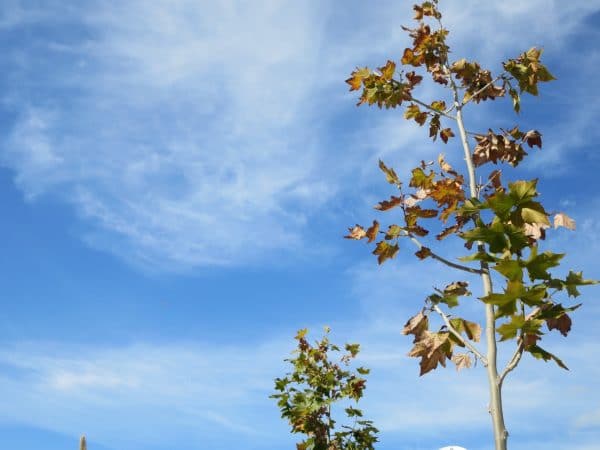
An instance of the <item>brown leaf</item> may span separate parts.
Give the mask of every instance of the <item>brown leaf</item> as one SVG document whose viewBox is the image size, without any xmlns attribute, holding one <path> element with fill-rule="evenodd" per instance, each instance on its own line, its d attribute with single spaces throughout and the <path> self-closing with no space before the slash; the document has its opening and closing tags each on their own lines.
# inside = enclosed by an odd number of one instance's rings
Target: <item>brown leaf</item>
<svg viewBox="0 0 600 450">
<path fill-rule="evenodd" d="M 494 170 L 489 174 L 488 179 L 491 184 L 496 190 L 501 189 L 502 189 L 501 174 L 501 170 Z"/>
<path fill-rule="evenodd" d="M 423 77 L 419 75 L 418 75 L 413 71 L 406 73 L 406 77 L 408 81 L 411 88 L 417 85 L 422 81 Z"/>
<path fill-rule="evenodd" d="M 438 163 L 442 171 L 443 171 L 452 175 L 457 176 L 459 175 L 445 159 L 444 157 L 444 153 L 440 153 L 438 157 Z"/>
<path fill-rule="evenodd" d="M 438 240 L 442 240 L 451 234 L 454 233 L 460 229 L 460 225 L 456 224 L 456 225 L 451 226 L 444 229 L 437 235 L 436 234 L 436 239 Z"/>
<path fill-rule="evenodd" d="M 557 318 L 553 318 L 545 319 L 549 330 L 557 329 L 562 335 L 566 337 L 571 329 L 572 321 L 570 317 L 566 314 L 563 314 Z"/>
<path fill-rule="evenodd" d="M 487 135 L 476 135 L 474 139 L 478 142 L 473 151 L 473 161 L 476 166 L 480 166 L 486 163 L 491 162 L 495 164 L 499 162 L 505 162 L 517 167 L 519 163 L 527 154 L 520 143 L 504 135 L 496 134 L 490 129 Z"/>
<path fill-rule="evenodd" d="M 428 318 L 422 311 L 417 314 L 409 319 L 406 323 L 402 331 L 403 335 L 413 334 L 415 337 L 414 343 L 422 337 L 423 333 L 427 331 L 429 324 Z"/>
<path fill-rule="evenodd" d="M 377 243 L 375 250 L 371 253 L 378 256 L 378 264 L 382 264 L 384 262 L 388 259 L 394 258 L 397 254 L 399 250 L 398 244 L 390 244 L 385 241 L 381 241 Z"/>
<path fill-rule="evenodd" d="M 526 348 L 537 344 L 537 342 L 540 338 L 540 336 L 533 334 L 525 334 L 523 337 L 523 346 Z"/>
<path fill-rule="evenodd" d="M 418 258 L 422 260 L 427 258 L 427 257 L 431 256 L 432 252 L 431 251 L 428 247 L 423 246 L 416 252 L 415 253 L 415 254 Z"/>
<path fill-rule="evenodd" d="M 534 240 L 541 240 L 545 239 L 545 229 L 550 227 L 542 223 L 536 223 L 532 224 L 528 223 L 524 223 L 523 227 L 523 231 L 525 235 Z"/>
<path fill-rule="evenodd" d="M 393 168 L 388 168 L 382 160 L 379 160 L 379 167 L 382 172 L 386 175 L 386 179 L 388 183 L 393 184 L 399 185 L 400 181 L 398 177 Z"/>
<path fill-rule="evenodd" d="M 455 363 L 457 371 L 459 371 L 464 368 L 470 368 L 472 364 L 472 362 L 471 357 L 467 354 L 459 353 L 457 353 L 452 356 L 451 360 Z"/>
<path fill-rule="evenodd" d="M 541 149 L 542 145 L 541 134 L 536 130 L 531 130 L 526 133 L 525 134 L 523 138 L 530 148 L 534 146 L 536 146 Z"/>
<path fill-rule="evenodd" d="M 373 224 L 370 228 L 367 229 L 365 235 L 368 239 L 368 243 L 369 243 L 373 242 L 376 238 L 378 234 L 379 230 L 379 223 L 375 220 L 374 219 Z"/>
<path fill-rule="evenodd" d="M 470 295 L 468 288 L 468 282 L 462 281 L 459 281 L 448 284 L 444 289 L 445 294 L 461 296 Z"/>
<path fill-rule="evenodd" d="M 381 75 L 383 79 L 387 81 L 391 80 L 395 72 L 396 66 L 396 64 L 392 61 L 388 60 L 385 66 L 378 68 L 382 75 Z"/>
<path fill-rule="evenodd" d="M 353 227 L 349 229 L 349 234 L 345 236 L 344 237 L 344 238 L 351 239 L 360 240 L 366 237 L 367 235 L 363 227 L 357 224 Z"/>
<path fill-rule="evenodd" d="M 576 224 L 574 220 L 565 214 L 563 213 L 559 213 L 555 215 L 553 220 L 555 229 L 559 227 L 564 227 L 570 230 L 575 230 L 576 226 Z"/>
<path fill-rule="evenodd" d="M 449 138 L 455 136 L 453 132 L 450 128 L 446 128 L 440 131 L 440 137 L 444 143 L 447 143 Z"/>
<path fill-rule="evenodd" d="M 404 199 L 404 205 L 407 207 L 412 207 L 414 206 L 424 199 L 429 195 L 429 191 L 421 188 L 420 188 L 413 194 L 412 194 Z"/>
<path fill-rule="evenodd" d="M 358 90 L 362 87 L 363 80 L 371 75 L 371 71 L 367 67 L 363 68 L 358 68 L 351 73 L 351 77 L 344 81 L 350 85 L 350 91 Z"/>
<path fill-rule="evenodd" d="M 382 201 L 373 207 L 376 209 L 382 211 L 386 211 L 402 204 L 403 203 L 403 199 L 402 197 L 392 196 L 389 200 L 385 201 Z"/>
</svg>

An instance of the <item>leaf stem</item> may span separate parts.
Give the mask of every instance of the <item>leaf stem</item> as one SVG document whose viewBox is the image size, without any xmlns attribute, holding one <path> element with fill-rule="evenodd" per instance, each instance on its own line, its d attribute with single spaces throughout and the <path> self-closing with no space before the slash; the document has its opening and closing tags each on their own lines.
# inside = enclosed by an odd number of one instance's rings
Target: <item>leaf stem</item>
<svg viewBox="0 0 600 450">
<path fill-rule="evenodd" d="M 436 109 L 432 107 L 426 103 L 411 96 L 410 101 L 412 101 L 422 106 L 431 111 L 435 114 L 439 114 L 440 115 L 456 121 L 456 117 L 452 115 L 445 111 L 441 111 Z"/>
<path fill-rule="evenodd" d="M 453 327 L 448 318 L 448 317 L 442 310 L 439 306 L 434 304 L 433 308 L 441 317 L 449 331 L 453 335 L 466 347 L 481 361 L 484 367 L 488 367 L 488 362 L 486 357 L 472 344 L 468 340 L 464 339 L 462 335 Z"/>
<path fill-rule="evenodd" d="M 429 248 L 430 255 L 432 258 L 450 267 L 470 273 L 477 274 L 482 274 L 481 270 L 455 263 L 444 258 L 436 254 Z M 411 234 L 407 234 L 411 241 L 420 249 L 426 247 L 422 243 Z"/>
<path fill-rule="evenodd" d="M 483 87 L 478 90 L 473 94 L 466 100 L 463 99 L 461 103 L 461 107 L 469 103 L 481 93 L 485 91 L 488 88 L 501 79 L 505 78 L 504 77 L 505 72 L 502 72 L 502 74 L 498 76 L 493 80 L 488 83 Z"/>
</svg>

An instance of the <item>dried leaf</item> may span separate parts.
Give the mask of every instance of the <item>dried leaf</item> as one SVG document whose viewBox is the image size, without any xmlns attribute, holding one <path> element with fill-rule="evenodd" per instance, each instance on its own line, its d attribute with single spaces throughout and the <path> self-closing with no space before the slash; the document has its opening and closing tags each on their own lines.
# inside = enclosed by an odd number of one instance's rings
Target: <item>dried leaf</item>
<svg viewBox="0 0 600 450">
<path fill-rule="evenodd" d="M 432 252 L 431 251 L 428 247 L 423 246 L 416 252 L 415 253 L 415 254 L 418 258 L 422 260 L 427 258 L 427 257 L 431 256 Z"/>
<path fill-rule="evenodd" d="M 365 236 L 368 238 L 368 243 L 369 243 L 373 242 L 376 238 L 378 234 L 379 230 L 379 224 L 378 222 L 374 220 L 372 226 L 365 232 Z"/>
<path fill-rule="evenodd" d="M 349 229 L 349 234 L 343 237 L 349 239 L 360 240 L 366 237 L 367 235 L 363 227 L 357 224 L 353 227 Z"/>
<path fill-rule="evenodd" d="M 564 227 L 570 230 L 574 230 L 576 229 L 576 225 L 575 220 L 574 220 L 565 214 L 563 213 L 559 213 L 554 216 L 553 223 L 555 229 L 559 227 Z"/>
<path fill-rule="evenodd" d="M 452 355 L 451 361 L 455 363 L 457 371 L 459 371 L 464 368 L 470 368 L 472 364 L 472 362 L 471 357 L 467 354 L 460 353 L 456 353 Z"/>
</svg>

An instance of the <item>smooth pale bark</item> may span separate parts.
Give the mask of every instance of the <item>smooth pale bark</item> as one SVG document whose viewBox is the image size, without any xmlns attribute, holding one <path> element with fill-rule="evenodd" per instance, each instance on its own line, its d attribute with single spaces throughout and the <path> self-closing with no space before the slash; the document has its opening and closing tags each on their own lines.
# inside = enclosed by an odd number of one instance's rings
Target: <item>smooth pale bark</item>
<svg viewBox="0 0 600 450">
<path fill-rule="evenodd" d="M 504 421 L 502 403 L 501 381 L 498 375 L 497 362 L 497 349 L 495 323 L 495 313 L 493 305 L 485 304 L 486 327 L 485 334 L 486 335 L 487 353 L 486 358 L 488 363 L 486 367 L 488 379 L 490 398 L 489 412 L 492 418 L 495 446 L 495 450 L 506 450 L 508 433 L 505 426 Z M 464 105 L 458 102 L 455 89 L 456 119 L 463 148 L 468 172 L 470 196 L 474 198 L 478 197 L 477 187 L 474 167 L 471 152 L 467 138 L 462 115 L 462 108 Z M 486 262 L 482 261 L 480 266 L 484 297 L 488 295 L 493 291 L 491 279 L 488 266 Z M 479 242 L 478 246 L 483 250 L 483 244 Z"/>
</svg>

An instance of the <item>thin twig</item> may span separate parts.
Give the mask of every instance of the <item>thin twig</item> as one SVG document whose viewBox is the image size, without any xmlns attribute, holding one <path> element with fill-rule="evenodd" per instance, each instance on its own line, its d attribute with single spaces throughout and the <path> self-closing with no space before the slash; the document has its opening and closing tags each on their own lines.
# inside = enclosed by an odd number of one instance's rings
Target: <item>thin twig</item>
<svg viewBox="0 0 600 450">
<path fill-rule="evenodd" d="M 438 110 L 432 107 L 426 103 L 419 100 L 411 96 L 410 100 L 426 108 L 431 111 L 435 114 L 438 114 L 456 121 L 456 117 L 451 115 L 446 112 Z"/>
<path fill-rule="evenodd" d="M 524 340 L 521 336 L 518 345 L 513 355 L 505 368 L 499 377 L 498 382 L 501 386 L 505 378 L 512 370 L 516 368 L 523 354 L 524 350 Z"/>
<path fill-rule="evenodd" d="M 485 86 L 478 90 L 466 100 L 462 99 L 461 106 L 465 105 L 475 98 L 481 93 L 498 81 L 498 80 L 503 79 L 505 71 L 503 73 L 490 82 L 485 85 Z"/>
<path fill-rule="evenodd" d="M 444 258 L 434 253 L 427 247 L 430 253 L 429 256 L 436 260 L 453 268 L 475 274 L 482 274 L 481 270 L 459 264 L 455 263 Z M 416 246 L 420 249 L 426 247 L 413 236 L 409 234 L 406 234 Z"/>
<path fill-rule="evenodd" d="M 485 356 L 473 345 L 467 340 L 453 327 L 449 320 L 447 315 L 443 312 L 439 306 L 434 304 L 433 308 L 441 317 L 449 331 L 451 333 L 466 347 L 480 360 L 485 367 L 487 368 L 488 362 Z"/>
</svg>

